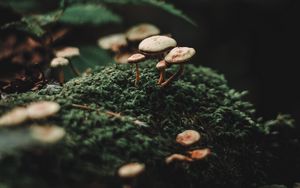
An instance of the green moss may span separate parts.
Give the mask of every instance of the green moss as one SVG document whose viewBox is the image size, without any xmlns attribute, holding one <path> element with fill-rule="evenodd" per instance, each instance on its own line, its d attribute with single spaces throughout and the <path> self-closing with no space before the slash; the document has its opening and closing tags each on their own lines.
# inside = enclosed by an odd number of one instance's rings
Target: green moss
<svg viewBox="0 0 300 188">
<path fill-rule="evenodd" d="M 241 93 L 229 88 L 224 77 L 207 68 L 201 67 L 197 68 L 191 65 L 187 66 L 183 77 L 165 88 L 161 88 L 156 85 L 158 75 L 153 62 L 149 61 L 141 68 L 142 79 L 138 87 L 134 86 L 134 71 L 128 66 L 113 66 L 96 70 L 93 75 L 74 79 L 65 84 L 63 88 L 50 86 L 36 93 L 29 93 L 13 95 L 0 102 L 0 114 L 18 105 L 24 105 L 36 100 L 53 100 L 61 104 L 62 108 L 59 114 L 37 123 L 54 123 L 65 128 L 67 132 L 66 138 L 58 144 L 50 147 L 35 146 L 15 151 L 14 154 L 3 155 L 0 161 L 0 184 L 15 187 L 33 186 L 48 187 L 54 186 L 65 187 L 83 187 L 93 184 L 111 187 L 117 187 L 121 184 L 115 174 L 119 166 L 125 163 L 136 161 L 145 163 L 147 167 L 146 173 L 137 182 L 138 187 L 195 187 L 204 186 L 215 187 L 219 186 L 244 187 L 260 184 L 265 181 L 265 166 L 267 159 L 265 149 L 259 139 L 254 139 L 258 135 L 265 135 L 267 128 L 253 117 L 254 109 L 251 104 L 242 100 L 246 92 Z M 176 163 L 169 165 L 164 164 L 165 157 L 174 153 L 184 153 L 188 150 L 207 147 L 212 150 L 212 154 L 205 160 L 191 163 Z M 182 147 L 175 143 L 176 135 L 185 129 L 194 129 L 200 132 L 202 137 L 200 142 L 190 147 Z M 110 117 L 100 112 L 105 110 L 119 112 L 125 117 L 121 119 Z M 136 119 L 145 122 L 149 127 L 139 127 L 132 122 Z M 86 105 L 96 110 L 87 110 L 76 108 L 72 104 Z M 15 131 L 19 129 L 24 129 L 33 122 L 29 122 L 19 128 L 13 129 L 5 129 L 5 131 Z M 268 123 L 269 128 L 273 123 Z"/>
</svg>

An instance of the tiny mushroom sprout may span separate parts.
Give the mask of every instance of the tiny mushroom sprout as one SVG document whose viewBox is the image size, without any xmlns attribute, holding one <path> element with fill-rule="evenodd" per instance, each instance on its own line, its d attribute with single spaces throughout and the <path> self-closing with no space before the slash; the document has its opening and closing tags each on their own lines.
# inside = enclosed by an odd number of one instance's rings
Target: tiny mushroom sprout
<svg viewBox="0 0 300 188">
<path fill-rule="evenodd" d="M 64 129 L 55 125 L 48 125 L 44 126 L 34 125 L 30 127 L 30 131 L 33 138 L 34 139 L 38 141 L 46 144 L 50 144 L 55 143 L 62 139 L 65 135 L 66 133 Z"/>
<path fill-rule="evenodd" d="M 73 47 L 65 47 L 61 49 L 56 51 L 55 54 L 56 57 L 59 57 L 64 58 L 69 60 L 69 62 L 68 64 L 74 73 L 75 75 L 79 76 L 80 74 L 80 72 L 75 68 L 71 62 L 71 60 L 70 60 L 72 57 L 79 56 L 80 54 L 79 48 Z"/>
<path fill-rule="evenodd" d="M 122 166 L 118 169 L 118 174 L 121 179 L 124 180 L 124 184 L 126 184 L 122 187 L 133 187 L 131 186 L 136 178 L 137 177 L 145 171 L 145 165 L 140 163 L 134 162 L 133 163 L 129 163 Z"/>
<path fill-rule="evenodd" d="M 149 37 L 143 40 L 139 45 L 139 51 L 144 54 L 149 55 L 156 55 L 163 54 L 173 48 L 176 47 L 177 43 L 173 38 L 165 36 L 157 35 L 155 36 Z"/>
<path fill-rule="evenodd" d="M 194 48 L 184 47 L 176 47 L 169 52 L 164 59 L 169 65 L 175 64 L 179 64 L 180 66 L 179 70 L 168 79 L 160 85 L 163 86 L 168 85 L 171 81 L 182 74 L 184 69 L 184 64 L 185 64 L 194 56 L 196 52 Z"/>
<path fill-rule="evenodd" d="M 199 141 L 200 139 L 200 133 L 196 132 L 198 131 L 192 130 L 187 130 L 177 135 L 176 140 L 176 142 L 184 146 L 188 146 L 193 144 Z"/>
<path fill-rule="evenodd" d="M 158 70 L 160 74 L 160 75 L 159 79 L 157 83 L 160 84 L 164 82 L 165 80 L 165 70 L 168 66 L 166 62 L 167 61 L 162 60 L 161 61 L 157 63 L 156 67 Z"/>
<path fill-rule="evenodd" d="M 210 149 L 207 148 L 203 149 L 199 149 L 187 152 L 189 153 L 191 158 L 194 160 L 201 160 L 205 158 L 211 153 Z"/>
<path fill-rule="evenodd" d="M 46 118 L 55 114 L 60 110 L 60 106 L 58 103 L 49 101 L 41 101 L 39 102 L 35 102 L 30 104 L 27 108 L 27 113 L 29 118 L 32 119 L 41 119 Z"/>
<path fill-rule="evenodd" d="M 134 42 L 141 41 L 146 38 L 151 36 L 160 34 L 160 30 L 155 26 L 151 24 L 147 23 L 142 23 L 140 24 L 139 24 L 130 28 L 126 33 L 126 36 L 128 40 Z"/>
<path fill-rule="evenodd" d="M 113 34 L 103 37 L 98 40 L 98 45 L 103 49 L 108 50 L 112 50 L 114 52 L 120 52 L 120 49 L 125 46 L 127 46 L 127 42 L 125 34 L 121 33 L 116 33 L 118 34 Z"/>
<path fill-rule="evenodd" d="M 9 126 L 13 126 L 18 125 L 24 122 L 28 119 L 28 117 L 27 113 L 26 108 L 21 107 L 17 107 L 0 117 L 0 127 Z"/>
<path fill-rule="evenodd" d="M 64 73 L 62 68 L 63 66 L 67 66 L 69 64 L 69 60 L 65 58 L 61 57 L 57 57 L 53 59 L 52 60 L 50 64 L 51 69 L 52 68 L 56 68 L 57 70 L 59 83 L 62 84 L 64 83 Z"/>
<path fill-rule="evenodd" d="M 135 64 L 136 66 L 136 76 L 135 85 L 137 85 L 140 79 L 140 73 L 138 63 L 139 63 L 145 60 L 145 55 L 139 53 L 135 53 L 137 54 L 134 54 L 128 58 L 128 63 L 131 64 Z"/>
<path fill-rule="evenodd" d="M 193 160 L 191 158 L 181 154 L 174 154 L 170 155 L 170 156 L 166 158 L 165 162 L 168 164 L 169 164 L 175 161 L 181 161 L 192 162 Z"/>
</svg>

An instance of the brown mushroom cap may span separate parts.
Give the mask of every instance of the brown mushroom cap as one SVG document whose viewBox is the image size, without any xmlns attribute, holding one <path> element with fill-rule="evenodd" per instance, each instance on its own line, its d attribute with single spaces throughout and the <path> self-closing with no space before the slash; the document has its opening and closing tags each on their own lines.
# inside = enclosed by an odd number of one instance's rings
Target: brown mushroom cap
<svg viewBox="0 0 300 188">
<path fill-rule="evenodd" d="M 176 140 L 176 142 L 184 146 L 188 146 L 193 144 L 200 140 L 200 133 L 196 132 L 198 131 L 192 130 L 187 130 L 177 135 Z"/>
<path fill-rule="evenodd" d="M 37 140 L 44 143 L 53 143 L 57 142 L 62 139 L 65 135 L 65 131 L 63 128 L 53 125 L 42 126 L 36 125 L 34 125 L 30 127 L 32 137 Z"/>
<path fill-rule="evenodd" d="M 143 23 L 132 27 L 127 31 L 126 36 L 129 41 L 140 41 L 146 38 L 154 35 L 158 35 L 160 32 L 160 30 L 155 26 L 151 24 L 145 23 Z"/>
<path fill-rule="evenodd" d="M 63 47 L 65 48 L 56 51 L 55 54 L 56 57 L 70 58 L 75 56 L 79 56 L 80 55 L 79 48 L 73 47 Z"/>
<path fill-rule="evenodd" d="M 184 155 L 180 154 L 172 154 L 172 155 L 166 158 L 165 162 L 168 164 L 174 161 L 184 161 L 191 162 L 192 160 L 192 159 Z"/>
<path fill-rule="evenodd" d="M 145 169 L 145 165 L 140 163 L 131 163 L 127 164 L 119 168 L 118 173 L 118 175 L 122 178 L 133 178 L 137 176 L 142 173 Z"/>
<path fill-rule="evenodd" d="M 55 114 L 56 113 L 60 110 L 60 106 L 58 103 L 49 101 L 41 101 L 39 102 L 35 102 L 31 104 L 27 107 L 27 113 L 29 118 L 34 119 L 42 119 L 50 116 Z"/>
<path fill-rule="evenodd" d="M 169 52 L 165 58 L 165 61 L 171 64 L 179 64 L 184 63 L 191 59 L 195 54 L 196 52 L 194 48 L 184 47 L 176 47 Z"/>
<path fill-rule="evenodd" d="M 153 54 L 165 52 L 165 51 L 175 47 L 177 44 L 177 42 L 172 38 L 166 36 L 156 35 L 158 36 L 154 36 L 144 39 L 139 45 L 139 50 L 144 53 L 151 54 Z"/>
<path fill-rule="evenodd" d="M 17 125 L 22 123 L 27 120 L 28 117 L 26 108 L 20 107 L 16 107 L 18 108 L 15 108 L 9 112 L 0 117 L 0 127 L 3 126 L 8 126 Z"/>
<path fill-rule="evenodd" d="M 203 159 L 208 156 L 211 152 L 210 153 L 210 149 L 207 148 L 203 149 L 199 149 L 187 152 L 189 153 L 191 158 L 195 160 L 199 160 Z"/>
<path fill-rule="evenodd" d="M 163 70 L 167 68 L 167 64 L 166 61 L 162 60 L 161 61 L 157 63 L 156 68 L 159 70 Z"/>
<path fill-rule="evenodd" d="M 138 53 L 131 55 L 128 59 L 128 63 L 131 64 L 137 63 L 142 61 L 145 60 L 146 56 L 145 58 L 145 55 Z"/>
<path fill-rule="evenodd" d="M 125 52 L 126 53 L 121 53 L 114 56 L 114 61 L 119 64 L 127 64 L 128 62 L 128 58 L 133 54 L 129 53 Z"/>
<path fill-rule="evenodd" d="M 127 46 L 127 42 L 125 34 L 121 33 L 116 33 L 118 34 L 114 34 L 103 37 L 98 40 L 98 45 L 102 48 L 106 50 L 111 50 L 115 51 L 121 47 L 126 46 Z"/>
<path fill-rule="evenodd" d="M 57 67 L 61 66 L 65 66 L 69 64 L 69 60 L 65 58 L 61 57 L 57 57 L 53 59 L 52 60 L 50 64 L 50 67 L 54 68 Z"/>
</svg>

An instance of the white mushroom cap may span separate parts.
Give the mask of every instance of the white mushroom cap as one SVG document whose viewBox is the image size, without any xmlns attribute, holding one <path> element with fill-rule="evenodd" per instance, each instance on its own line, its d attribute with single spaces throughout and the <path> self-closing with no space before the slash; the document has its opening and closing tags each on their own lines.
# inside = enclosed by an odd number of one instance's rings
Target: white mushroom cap
<svg viewBox="0 0 300 188">
<path fill-rule="evenodd" d="M 167 157 L 165 161 L 167 164 L 171 163 L 175 161 L 184 161 L 191 162 L 192 160 L 192 159 L 184 155 L 180 154 L 172 154 L 171 156 Z"/>
<path fill-rule="evenodd" d="M 118 174 L 121 178 L 133 178 L 141 174 L 145 169 L 145 165 L 140 163 L 130 163 L 125 165 L 120 168 L 119 167 Z"/>
<path fill-rule="evenodd" d="M 177 42 L 172 38 L 166 36 L 162 36 L 158 35 L 157 36 L 153 36 L 145 39 L 139 44 L 139 49 L 141 52 L 148 53 L 158 53 L 163 52 L 169 49 L 174 48 L 177 44 Z"/>
<path fill-rule="evenodd" d="M 121 33 L 116 33 L 118 34 L 114 34 L 103 37 L 98 40 L 98 45 L 102 48 L 106 50 L 109 50 L 118 51 L 120 47 L 125 46 L 127 46 L 127 42 L 125 34 Z"/>
<path fill-rule="evenodd" d="M 128 59 L 128 63 L 132 64 L 133 63 L 137 63 L 142 61 L 145 60 L 146 56 L 145 58 L 145 55 L 138 53 L 131 55 Z"/>
<path fill-rule="evenodd" d="M 154 35 L 158 35 L 160 32 L 160 30 L 155 26 L 151 24 L 145 23 L 143 23 L 132 27 L 127 31 L 126 35 L 128 40 L 131 41 L 140 41 L 146 38 Z"/>
<path fill-rule="evenodd" d="M 129 53 L 123 53 L 115 55 L 114 60 L 116 62 L 119 64 L 127 64 L 128 62 L 128 58 L 133 54 Z"/>
<path fill-rule="evenodd" d="M 51 125 L 43 126 L 34 125 L 30 127 L 32 137 L 37 140 L 41 142 L 51 144 L 51 143 L 55 143 L 62 139 L 65 135 L 66 131 L 62 128 L 54 125 Z"/>
<path fill-rule="evenodd" d="M 196 132 L 198 131 L 192 130 L 187 130 L 177 135 L 176 140 L 176 142 L 184 146 L 188 146 L 193 144 L 200 140 L 200 133 Z"/>
<path fill-rule="evenodd" d="M 57 57 L 53 59 L 52 60 L 50 64 L 51 67 L 54 68 L 60 66 L 65 66 L 69 64 L 69 60 L 65 58 L 61 57 Z"/>
<path fill-rule="evenodd" d="M 199 160 L 203 159 L 208 156 L 211 152 L 210 153 L 210 149 L 207 148 L 203 149 L 199 149 L 187 152 L 189 153 L 191 158 L 195 160 Z"/>
<path fill-rule="evenodd" d="M 176 47 L 169 52 L 165 58 L 165 61 L 171 64 L 178 64 L 183 63 L 189 60 L 194 56 L 196 52 L 194 48 L 184 47 Z"/>
<path fill-rule="evenodd" d="M 49 101 L 42 101 L 38 102 L 35 102 L 31 104 L 27 107 L 27 113 L 29 118 L 32 119 L 42 119 L 53 115 L 59 111 L 60 110 L 60 106 L 58 103 Z"/>
<path fill-rule="evenodd" d="M 9 112 L 0 117 L 0 127 L 3 126 L 9 126 L 18 125 L 24 122 L 28 119 L 28 117 L 27 113 L 26 108 L 20 107 L 16 107 L 18 108 L 15 108 Z"/>
<path fill-rule="evenodd" d="M 158 70 L 162 70 L 166 69 L 168 65 L 167 65 L 166 61 L 162 60 L 163 61 L 158 62 L 156 66 L 156 67 Z"/>
<path fill-rule="evenodd" d="M 79 48 L 73 47 L 65 47 L 65 48 L 58 50 L 55 52 L 55 56 L 57 57 L 70 58 L 75 56 L 79 56 L 80 55 Z"/>
</svg>

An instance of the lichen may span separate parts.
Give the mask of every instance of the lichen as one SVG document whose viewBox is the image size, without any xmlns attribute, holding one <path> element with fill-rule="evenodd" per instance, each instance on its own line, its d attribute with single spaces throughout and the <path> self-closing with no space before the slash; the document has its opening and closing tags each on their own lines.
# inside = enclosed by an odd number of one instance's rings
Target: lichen
<svg viewBox="0 0 300 188">
<path fill-rule="evenodd" d="M 6 131 L 10 132 L 25 129 L 33 123 L 46 124 L 54 124 L 64 127 L 67 133 L 64 140 L 53 146 L 34 146 L 16 150 L 7 154 L 0 155 L 0 186 L 15 187 L 86 187 L 92 185 L 107 187 L 119 187 L 121 182 L 116 175 L 117 169 L 122 165 L 129 162 L 138 162 L 146 164 L 146 172 L 136 181 L 137 187 L 226 187 L 248 187 L 262 184 L 266 179 L 265 170 L 269 154 L 260 139 L 255 140 L 256 135 L 265 135 L 274 123 L 264 124 L 254 118 L 254 110 L 253 105 L 241 99 L 247 92 L 238 92 L 228 87 L 227 83 L 223 76 L 207 68 L 202 67 L 186 66 L 184 76 L 164 88 L 157 86 L 158 73 L 152 60 L 148 60 L 141 67 L 141 79 L 137 88 L 135 84 L 135 74 L 133 69 L 126 65 L 120 65 L 103 68 L 97 68 L 92 75 L 72 79 L 62 87 L 48 86 L 38 92 L 32 92 L 11 95 L 0 102 L 0 115 L 16 106 L 23 106 L 33 101 L 44 100 L 57 101 L 61 106 L 61 111 L 53 117 L 43 120 L 28 122 L 15 128 L 1 128 L 0 132 Z M 208 148 L 213 152 L 205 160 L 190 162 L 176 162 L 169 165 L 165 164 L 165 158 L 174 153 L 186 154 L 188 150 Z M 201 135 L 201 141 L 189 147 L 185 147 L 176 143 L 176 135 L 187 129 L 197 130 Z M 121 113 L 122 118 L 113 117 L 103 113 L 108 110 L 117 113 Z M 147 127 L 138 126 L 131 120 L 138 120 L 146 123 Z M 88 106 L 91 110 L 76 108 L 73 104 Z M 169 72 L 173 72 L 177 67 L 173 67 Z"/>
</svg>

